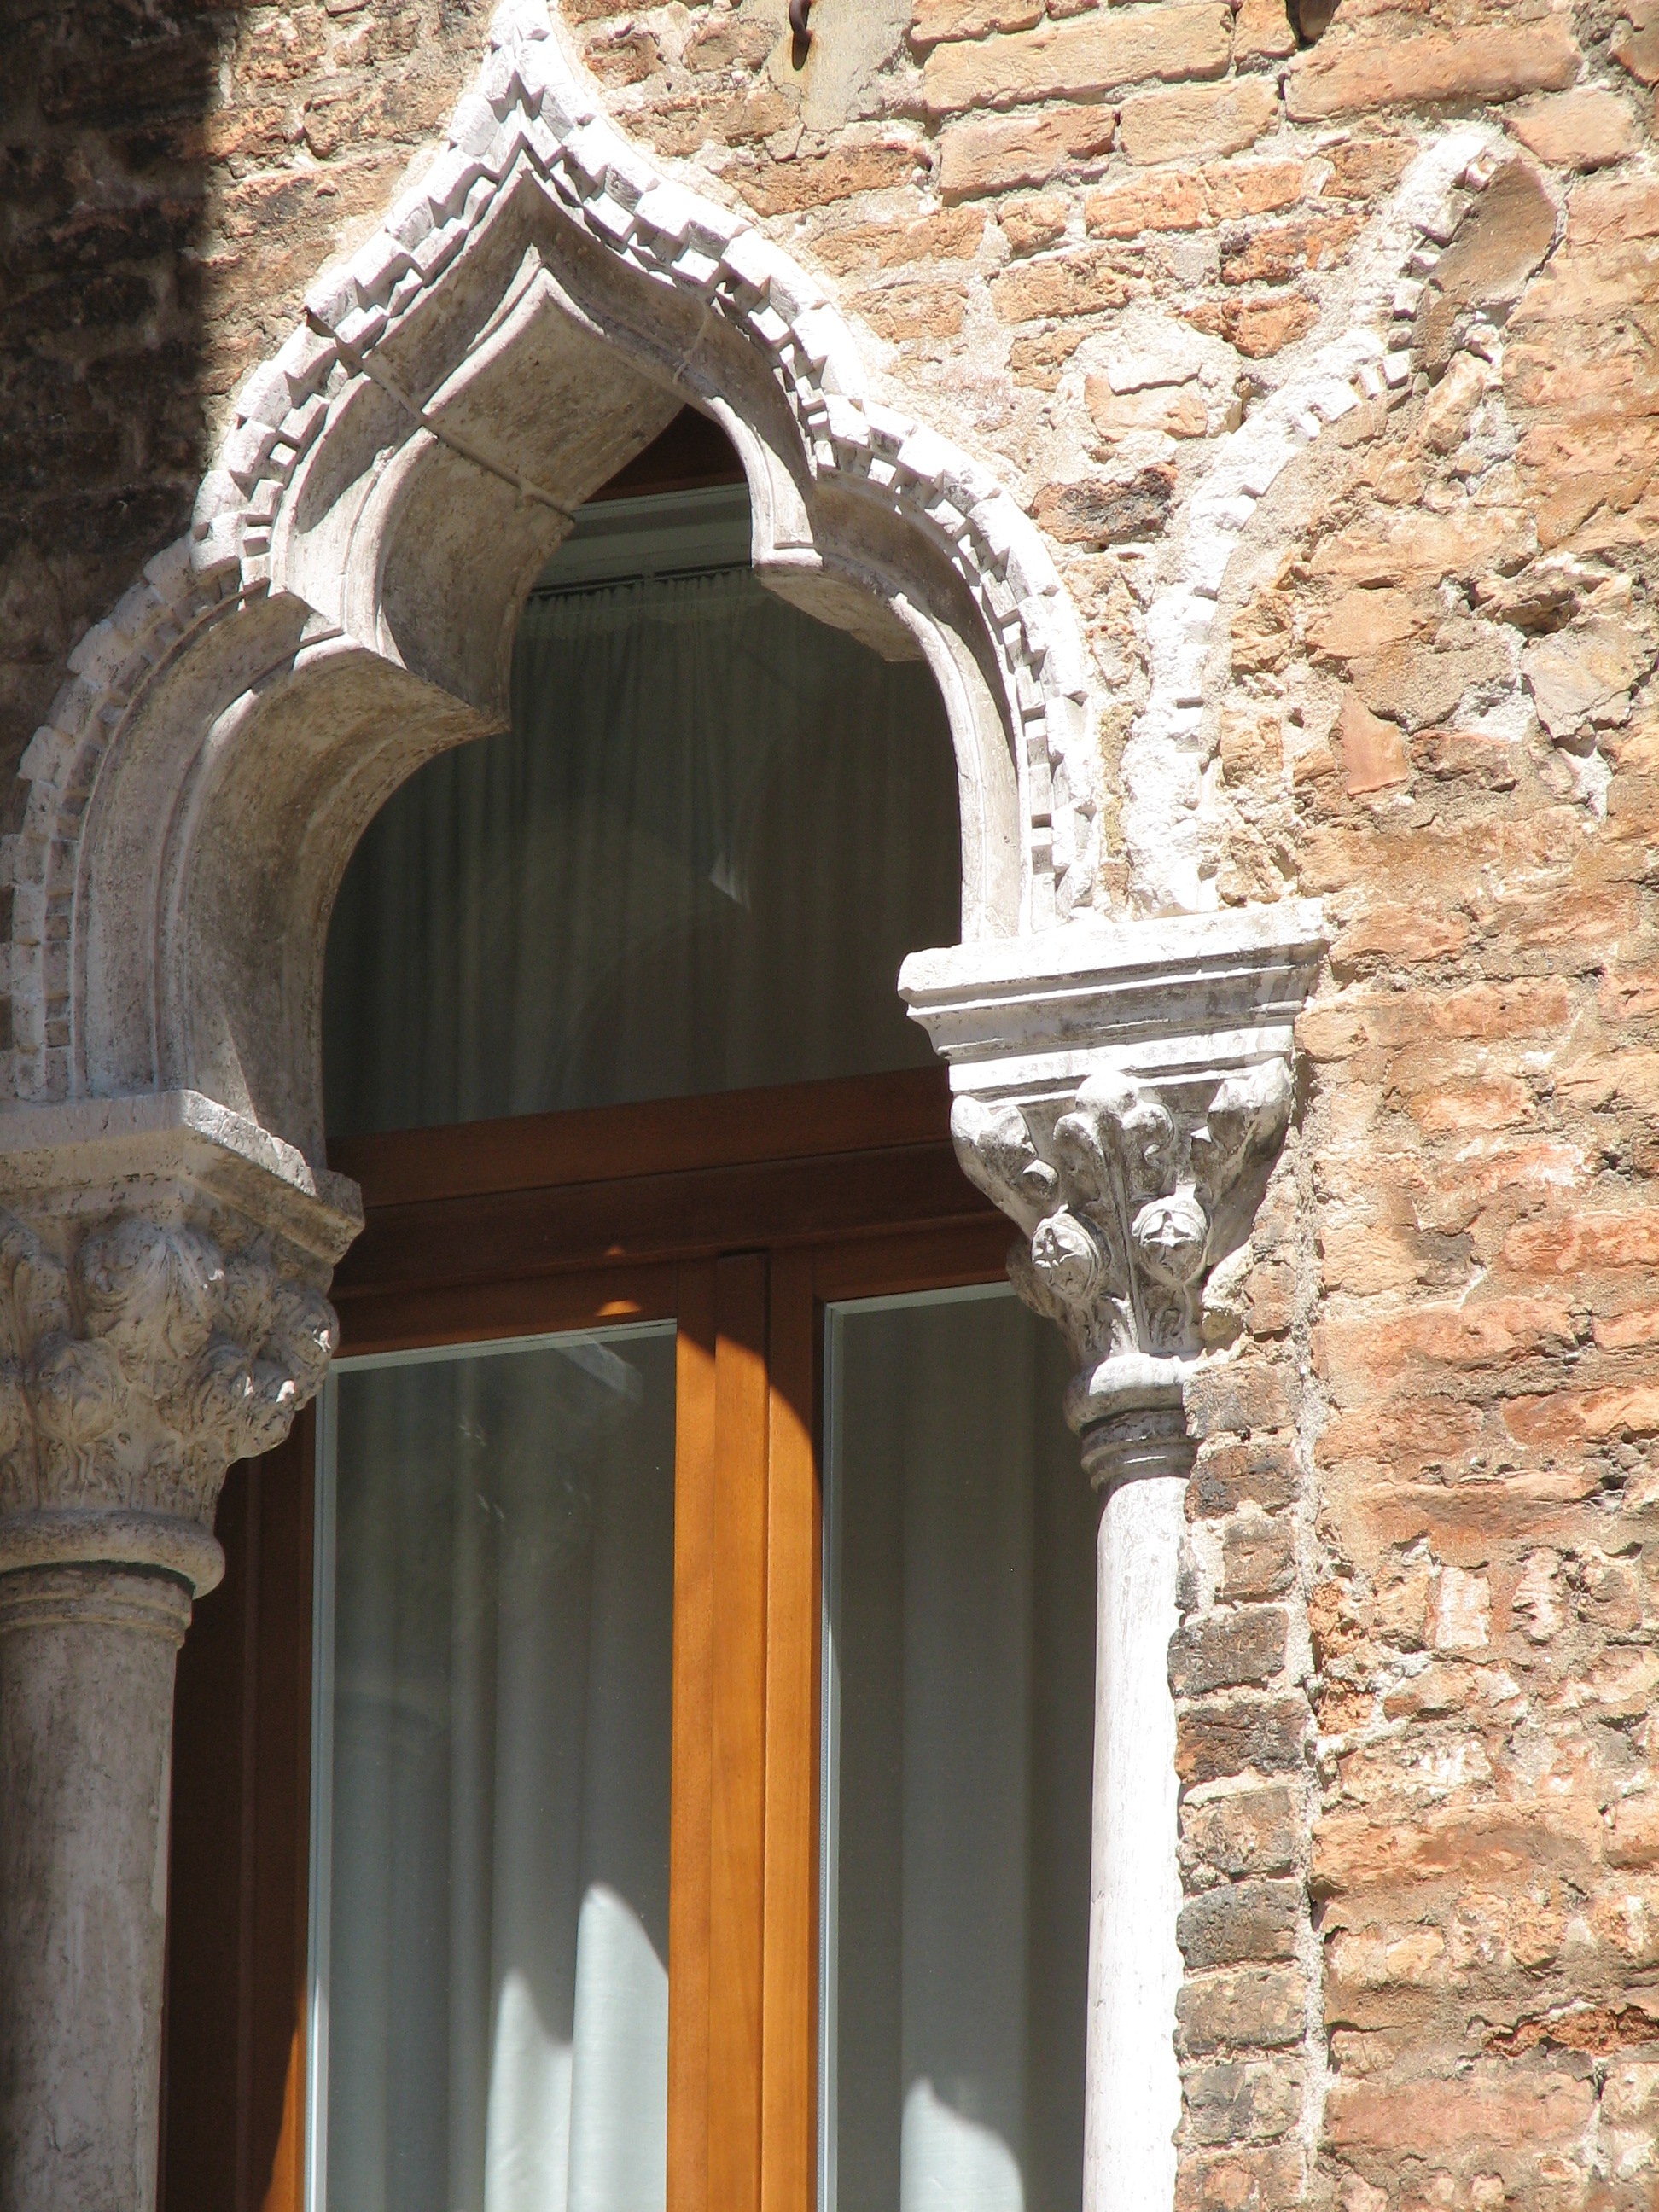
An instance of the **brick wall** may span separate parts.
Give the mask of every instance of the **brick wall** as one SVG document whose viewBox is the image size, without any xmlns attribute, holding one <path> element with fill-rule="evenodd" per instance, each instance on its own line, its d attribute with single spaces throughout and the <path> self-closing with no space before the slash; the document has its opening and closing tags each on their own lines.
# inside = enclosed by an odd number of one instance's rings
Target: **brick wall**
<svg viewBox="0 0 1659 2212">
<path fill-rule="evenodd" d="M 1236 1359 L 1203 1392 L 1181 1632 L 1171 1651 L 1183 1789 L 1182 2205 L 1221 2212 L 1308 2203 L 1364 2212 L 1650 2208 L 1659 2198 L 1659 1788 L 1651 1710 L 1659 1668 L 1659 1206 L 1650 1187 L 1659 1091 L 1659 615 L 1653 602 L 1659 441 L 1659 0 L 816 0 L 811 52 L 797 69 L 779 0 L 642 9 L 564 0 L 568 25 L 624 126 L 750 209 L 835 288 L 894 397 L 990 458 L 1048 532 L 1088 624 L 1106 703 L 1103 817 L 1118 821 L 1118 759 L 1149 692 L 1146 628 L 1190 499 L 1220 446 L 1350 313 L 1360 265 L 1416 153 L 1454 121 L 1490 128 L 1490 180 L 1396 303 L 1412 325 L 1406 370 L 1322 434 L 1261 499 L 1224 587 L 1206 682 L 1200 821 L 1221 902 L 1320 895 L 1338 928 L 1326 981 L 1303 1023 L 1304 1109 L 1255 1235 Z M 61 679 L 64 653 L 180 522 L 236 379 L 289 327 L 305 283 L 382 209 L 482 53 L 484 15 L 472 0 L 222 9 L 105 4 L 11 11 L 6 165 L 5 742 L 14 757 Z M 1115 832 L 1102 866 L 1109 895 L 1133 889 Z"/>
</svg>

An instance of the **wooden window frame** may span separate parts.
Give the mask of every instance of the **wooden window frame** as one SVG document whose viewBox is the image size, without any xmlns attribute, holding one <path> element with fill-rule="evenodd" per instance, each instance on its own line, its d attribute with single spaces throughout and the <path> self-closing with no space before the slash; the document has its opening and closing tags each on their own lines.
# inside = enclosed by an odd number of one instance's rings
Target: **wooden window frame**
<svg viewBox="0 0 1659 2212">
<path fill-rule="evenodd" d="M 994 1280 L 1002 1273 L 1007 1224 L 963 1176 L 950 1145 L 944 1071 L 927 1070 L 363 1138 L 334 1147 L 330 1161 L 362 1185 L 367 1225 L 335 1280 L 345 1356 L 526 1336 L 617 1321 L 674 1318 L 678 1329 L 671 1900 L 669 2212 L 808 2212 L 816 2194 L 822 1315 L 830 1303 Z M 307 1414 L 280 1451 L 233 1470 L 219 1510 L 227 1581 L 201 1604 L 179 1668 L 163 2116 L 161 2212 L 304 2212 L 314 1423 Z"/>
</svg>

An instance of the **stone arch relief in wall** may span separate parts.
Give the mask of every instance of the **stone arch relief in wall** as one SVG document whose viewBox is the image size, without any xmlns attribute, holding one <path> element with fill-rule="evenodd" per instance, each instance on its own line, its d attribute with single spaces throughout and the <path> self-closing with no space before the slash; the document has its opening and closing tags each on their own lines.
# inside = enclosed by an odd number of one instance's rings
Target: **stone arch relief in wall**
<svg viewBox="0 0 1659 2212">
<path fill-rule="evenodd" d="M 1402 333 L 1425 273 L 1493 171 L 1485 133 L 1462 129 L 1428 144 L 1362 244 L 1340 308 L 1285 384 L 1216 449 L 1168 539 L 1168 572 L 1146 614 L 1151 687 L 1122 763 L 1133 918 L 1097 912 L 1096 705 L 1078 621 L 1043 539 L 993 471 L 872 397 L 850 331 L 823 289 L 755 226 L 665 176 L 608 124 L 535 0 L 509 0 L 442 152 L 346 270 L 313 292 L 305 324 L 248 382 L 192 526 L 70 656 L 71 677 L 24 758 L 27 812 L 8 848 L 14 1074 L 0 1121 L 0 1310 L 9 1487 L 0 1491 L 0 1569 L 162 1567 L 198 1590 L 217 1573 L 210 1527 L 224 1462 L 279 1434 L 323 1372 L 331 1327 L 320 1291 L 358 1222 L 355 1192 L 324 1170 L 317 1020 L 326 914 L 352 846 L 387 795 L 428 756 L 501 725 L 517 609 L 574 509 L 691 400 L 722 422 L 749 476 L 757 568 L 769 586 L 890 653 L 927 657 L 951 716 L 963 801 L 963 945 L 913 956 L 901 987 L 951 1067 L 963 1164 L 1018 1223 L 1021 1290 L 1063 1327 L 1083 1367 L 1067 1403 L 1106 1502 L 1101 1522 L 1100 1738 L 1113 1748 L 1097 1778 L 1088 2066 L 1090 2212 L 1170 2204 L 1178 2115 L 1175 1723 L 1167 1671 L 1188 1469 L 1182 1393 L 1201 1364 L 1222 1357 L 1252 1222 L 1291 1111 L 1291 1031 L 1324 946 L 1318 908 L 1298 901 L 1216 912 L 1203 869 L 1205 713 L 1217 611 L 1255 505 L 1325 423 L 1407 379 Z M 107 2081 L 110 2143 L 153 2111 L 155 1929 L 133 1953 L 133 1990 L 57 2024 L 50 2063 Z M 0 1948 L 6 2003 L 50 2015 L 28 1960 Z M 146 1723 L 165 1758 L 166 1698 Z"/>
</svg>

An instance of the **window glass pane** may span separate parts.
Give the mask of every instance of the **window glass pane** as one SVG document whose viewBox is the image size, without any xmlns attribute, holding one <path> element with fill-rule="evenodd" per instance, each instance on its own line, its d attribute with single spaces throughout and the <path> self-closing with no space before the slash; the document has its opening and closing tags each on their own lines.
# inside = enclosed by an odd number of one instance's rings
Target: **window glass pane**
<svg viewBox="0 0 1659 2212">
<path fill-rule="evenodd" d="M 1060 1339 L 1000 1289 L 842 1306 L 830 1316 L 827 1364 L 821 2212 L 1076 2212 L 1081 2193 L 1092 1729 L 1095 1504 L 1060 1410 L 1068 1372 Z"/>
<path fill-rule="evenodd" d="M 959 848 L 953 754 L 939 693 L 921 662 L 892 665 L 763 589 L 747 563 L 748 496 L 738 487 L 592 505 L 526 608 L 514 653 L 513 730 L 428 763 L 373 823 L 346 875 L 331 931 L 325 1005 L 326 1112 L 332 1134 L 696 1093 L 927 1064 L 929 1048 L 896 998 L 896 969 L 907 951 L 953 940 L 958 932 Z"/>
<path fill-rule="evenodd" d="M 667 1326 L 546 1340 L 527 1346 L 343 1366 L 326 1386 L 319 1499 L 314 2021 L 325 2103 L 313 2116 L 313 2212 L 657 2212 L 665 2204 L 668 1860 L 673 1537 L 674 1331 Z"/>
</svg>

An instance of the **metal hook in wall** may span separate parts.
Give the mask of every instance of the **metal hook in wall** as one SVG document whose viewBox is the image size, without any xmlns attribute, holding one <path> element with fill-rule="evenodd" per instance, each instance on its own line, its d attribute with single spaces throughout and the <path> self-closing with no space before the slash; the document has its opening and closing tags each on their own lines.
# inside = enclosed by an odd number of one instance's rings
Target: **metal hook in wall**
<svg viewBox="0 0 1659 2212">
<path fill-rule="evenodd" d="M 810 21 L 811 0 L 789 0 L 787 15 L 793 42 L 793 63 L 798 70 L 804 66 L 811 40 Z"/>
</svg>

